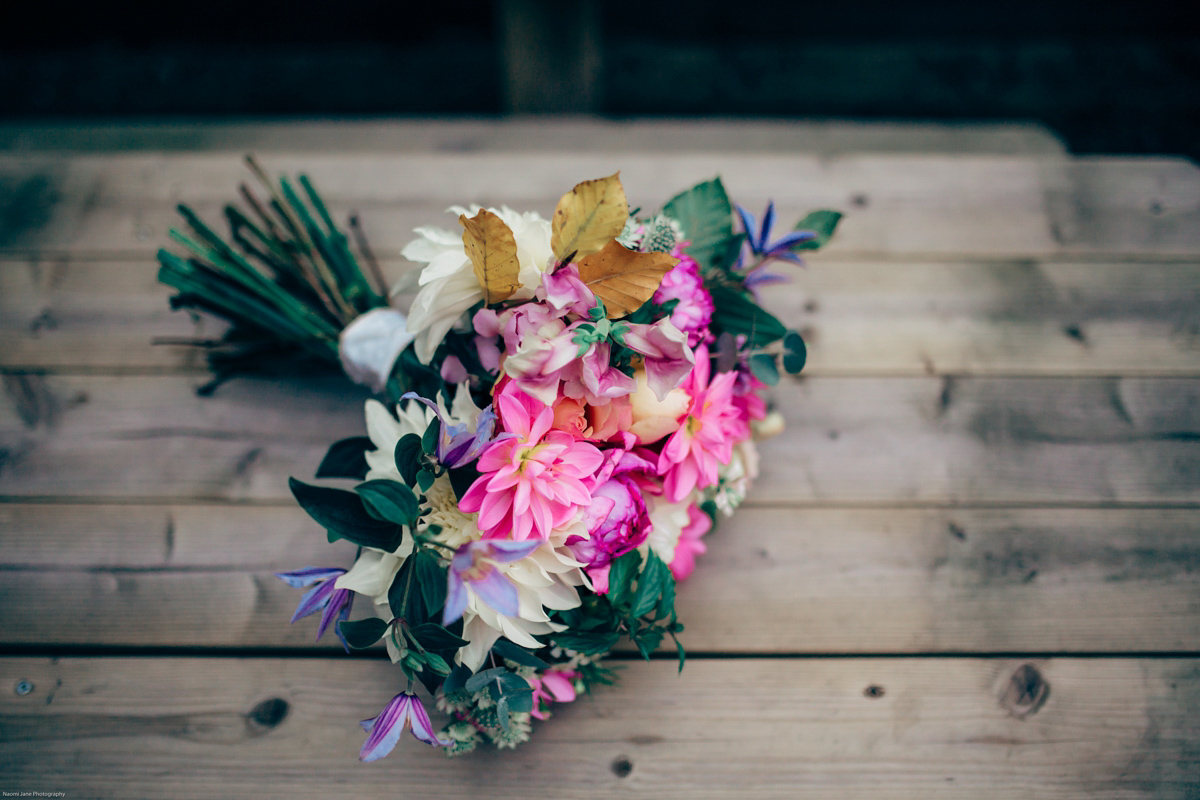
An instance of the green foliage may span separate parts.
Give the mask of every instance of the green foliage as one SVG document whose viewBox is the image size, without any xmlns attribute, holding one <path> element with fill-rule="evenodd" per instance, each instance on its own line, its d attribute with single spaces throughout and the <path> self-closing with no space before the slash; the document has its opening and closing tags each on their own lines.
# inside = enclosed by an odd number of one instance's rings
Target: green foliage
<svg viewBox="0 0 1200 800">
<path fill-rule="evenodd" d="M 523 666 L 531 667 L 541 670 L 547 669 L 550 665 L 524 648 L 502 637 L 492 646 L 492 651 L 498 656 Z"/>
<path fill-rule="evenodd" d="M 767 354 L 758 354 L 750 356 L 749 365 L 752 373 L 761 382 L 769 386 L 777 385 L 780 378 L 775 356 Z"/>
<path fill-rule="evenodd" d="M 375 644 L 384 636 L 389 626 L 387 622 L 378 618 L 367 618 L 361 620 L 353 621 L 343 620 L 338 622 L 339 630 L 351 649 L 365 649 Z"/>
<path fill-rule="evenodd" d="M 422 461 L 421 456 L 423 452 L 422 437 L 414 433 L 408 433 L 400 438 L 394 450 L 394 460 L 398 471 L 406 484 L 410 486 L 416 485 L 416 477 L 418 472 L 422 467 Z"/>
<path fill-rule="evenodd" d="M 799 231 L 811 231 L 816 233 L 816 237 L 793 246 L 791 250 L 816 250 L 826 245 L 833 235 L 839 222 L 843 215 L 839 212 L 831 210 L 818 210 L 809 213 L 795 225 L 794 230 Z"/>
<path fill-rule="evenodd" d="M 781 339 L 786 335 L 787 330 L 783 324 L 742 292 L 724 285 L 709 286 L 715 306 L 711 324 L 715 333 L 727 332 L 734 335 L 747 335 L 747 345 L 754 348 L 763 347 Z"/>
<path fill-rule="evenodd" d="M 789 331 L 785 336 L 783 342 L 784 349 L 783 364 L 786 371 L 791 374 L 798 374 L 805 365 L 807 357 L 806 345 L 800 334 L 794 331 Z"/>
<path fill-rule="evenodd" d="M 357 485 L 355 490 L 361 498 L 363 503 L 381 519 L 400 525 L 411 526 L 416 522 L 418 510 L 418 502 L 416 497 L 408 486 L 393 480 L 373 480 Z"/>
<path fill-rule="evenodd" d="M 432 617 L 442 610 L 445 605 L 447 590 L 447 568 L 440 565 L 438 559 L 430 551 L 423 549 L 417 549 L 409 559 L 414 561 L 415 578 L 420 588 L 421 598 L 424 604 L 427 616 Z"/>
<path fill-rule="evenodd" d="M 468 642 L 441 625 L 433 622 L 426 622 L 411 629 L 409 633 L 422 648 L 433 651 L 454 650 L 467 645 Z"/>
<path fill-rule="evenodd" d="M 675 196 L 664 205 L 662 212 L 680 223 L 685 238 L 691 242 L 688 252 L 702 268 L 713 268 L 724 269 L 728 267 L 733 231 L 733 207 L 720 177 L 701 183 Z M 736 249 L 732 251 L 736 258 Z"/>
<path fill-rule="evenodd" d="M 369 437 L 361 436 L 339 440 L 330 447 L 318 468 L 315 477 L 319 479 L 324 478 L 347 478 L 361 480 L 365 477 L 369 469 L 364 453 L 375 448 Z"/>
<path fill-rule="evenodd" d="M 400 546 L 403 534 L 402 528 L 393 522 L 377 519 L 367 512 L 361 497 L 354 492 L 306 484 L 293 478 L 289 478 L 289 486 L 296 500 L 307 513 L 327 530 L 330 543 L 343 538 L 357 545 L 393 552 Z"/>
</svg>

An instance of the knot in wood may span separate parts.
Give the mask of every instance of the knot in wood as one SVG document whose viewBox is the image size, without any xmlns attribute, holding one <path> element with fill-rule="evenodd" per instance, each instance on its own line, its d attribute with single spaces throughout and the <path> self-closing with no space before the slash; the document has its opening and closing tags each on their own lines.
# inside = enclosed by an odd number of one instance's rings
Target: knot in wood
<svg viewBox="0 0 1200 800">
<path fill-rule="evenodd" d="M 1051 688 L 1039 670 L 1033 664 L 1023 664 L 1015 670 L 1009 680 L 1001 697 L 1001 705 L 1011 714 L 1019 719 L 1025 718 L 1037 712 L 1047 700 Z"/>
<path fill-rule="evenodd" d="M 269 730 L 279 725 L 286 717 L 289 711 L 289 705 L 287 701 L 281 698 L 270 698 L 259 703 L 253 707 L 247 715 L 247 721 L 250 726 Z"/>
<path fill-rule="evenodd" d="M 611 765 L 611 770 L 617 777 L 622 778 L 626 777 L 632 772 L 633 764 L 627 756 L 622 755 L 616 758 Z"/>
</svg>

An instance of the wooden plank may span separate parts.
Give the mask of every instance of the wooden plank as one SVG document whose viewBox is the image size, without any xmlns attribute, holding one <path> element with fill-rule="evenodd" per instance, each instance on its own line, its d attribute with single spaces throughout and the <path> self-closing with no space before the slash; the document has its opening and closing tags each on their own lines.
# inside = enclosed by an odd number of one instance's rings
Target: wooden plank
<svg viewBox="0 0 1200 800">
<path fill-rule="evenodd" d="M 781 268 L 794 281 L 773 287 L 763 300 L 782 319 L 804 331 L 810 349 L 806 375 L 997 375 L 1195 375 L 1200 373 L 1200 263 L 1128 263 L 980 262 L 942 263 L 824 262 L 818 257 L 803 273 Z M 167 301 L 172 291 L 156 281 L 157 262 L 142 260 L 95 261 L 59 258 L 0 261 L 0 368 L 71 371 L 203 368 L 202 354 L 194 348 L 151 345 L 157 337 L 214 338 L 225 329 L 215 318 L 170 312 Z M 402 275 L 406 262 L 392 260 L 383 265 L 390 276 Z"/>
<path fill-rule="evenodd" d="M 756 502 L 829 505 L 851 503 L 992 504 L 1187 503 L 1200 502 L 1200 380 L 1181 378 L 1031 379 L 997 378 L 837 378 L 786 379 L 771 394 L 787 421 L 788 433 L 762 443 L 763 474 L 752 495 Z M 0 496 L 192 498 L 277 500 L 288 497 L 286 477 L 312 475 L 332 440 L 364 432 L 361 406 L 365 393 L 337 379 L 296 382 L 236 380 L 206 399 L 193 394 L 205 376 L 109 377 L 2 375 L 7 399 L 0 406 Z"/>
<path fill-rule="evenodd" d="M 469 119 L 276 120 L 235 121 L 191 120 L 185 125 L 169 122 L 99 119 L 71 124 L 0 122 L 0 150 L 30 155 L 57 152 L 110 154 L 133 151 L 174 152 L 226 152 L 237 156 L 247 151 L 408 153 L 549 152 L 639 152 L 675 155 L 684 152 L 798 152 L 827 156 L 851 153 L 902 153 L 1063 156 L 1066 150 L 1056 135 L 1042 125 L 1031 123 L 941 123 L 816 120 L 618 120 L 542 117 L 534 118 Z"/>
<path fill-rule="evenodd" d="M 1193 510 L 1136 509 L 888 510 L 744 508 L 706 539 L 709 548 L 692 579 L 680 586 L 677 607 L 687 629 L 681 641 L 694 652 L 768 653 L 1085 652 L 1200 651 L 1200 521 Z M 213 505 L 114 506 L 2 504 L 0 514 L 5 543 L 0 573 L 0 641 L 13 646 L 339 647 L 332 636 L 317 646 L 314 620 L 287 625 L 299 596 L 271 574 L 308 565 L 349 566 L 354 548 L 334 543 L 297 508 Z M 370 616 L 370 604 L 360 603 L 355 616 Z"/>
<path fill-rule="evenodd" d="M 672 663 L 629 664 L 620 685 L 558 709 L 551 720 L 537 724 L 533 741 L 510 752 L 479 752 L 454 762 L 405 736 L 386 762 L 366 767 L 355 760 L 364 735 L 355 722 L 374 715 L 399 686 L 395 669 L 385 662 L 357 660 L 8 658 L 0 661 L 0 679 L 9 688 L 23 680 L 34 686 L 30 694 L 0 693 L 0 768 L 7 790 L 58 791 L 91 798 L 276 796 L 323 798 L 347 792 L 454 798 L 590 798 L 600 796 L 671 798 L 962 798 L 1192 798 L 1200 787 L 1200 662 L 1193 659 L 1140 660 L 874 659 L 693 661 L 678 677 Z M 1016 686 L 1032 687 L 1042 704 L 1024 698 Z"/>
<path fill-rule="evenodd" d="M 715 174 L 722 174 L 735 199 L 756 210 L 774 197 L 782 220 L 795 219 L 815 207 L 831 207 L 850 212 L 828 253 L 856 259 L 879 254 L 962 258 L 962 253 L 1004 258 L 1075 254 L 1189 256 L 1200 252 L 1200 169 L 1183 159 L 1061 159 L 860 155 L 833 158 L 747 154 L 556 153 L 534 154 L 264 155 L 271 170 L 310 173 L 338 214 L 356 206 L 378 252 L 395 255 L 417 225 L 451 223 L 439 213 L 451 203 L 505 204 L 549 214 L 558 196 L 575 181 L 620 170 L 630 198 L 649 209 L 666 200 L 669 193 Z M 173 204 L 183 200 L 214 221 L 245 175 L 239 160 L 226 155 L 123 155 L 103 157 L 0 157 L 0 184 L 9 198 L 0 231 L 0 251 L 11 253 L 150 254 L 166 240 L 167 229 L 176 223 Z"/>
</svg>

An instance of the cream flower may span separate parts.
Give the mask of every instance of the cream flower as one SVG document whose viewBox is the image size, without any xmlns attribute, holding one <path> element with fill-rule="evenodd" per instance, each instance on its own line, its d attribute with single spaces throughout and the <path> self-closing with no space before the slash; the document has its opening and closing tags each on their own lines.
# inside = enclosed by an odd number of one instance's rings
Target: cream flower
<svg viewBox="0 0 1200 800">
<path fill-rule="evenodd" d="M 411 261 L 427 263 L 419 278 L 420 288 L 411 306 L 408 321 L 408 332 L 416 334 L 415 351 L 421 363 L 429 363 L 438 345 L 463 314 L 484 296 L 462 242 L 461 234 L 430 227 L 421 227 L 414 230 L 420 237 L 402 249 L 402 255 Z M 517 244 L 520 287 L 513 296 L 518 300 L 531 298 L 541 282 L 542 274 L 553 264 L 550 223 L 535 212 L 520 213 L 506 207 L 488 210 L 498 215 L 511 229 Z M 473 216 L 482 208 L 473 204 L 470 208 L 454 206 L 449 209 L 450 214 Z"/>
<path fill-rule="evenodd" d="M 674 560 L 675 552 L 683 528 L 689 524 L 690 518 L 688 509 L 697 498 L 694 491 L 678 503 L 671 503 L 661 496 L 645 496 L 652 528 L 645 541 L 637 549 L 645 557 L 649 551 L 653 551 L 665 564 L 669 564 Z"/>
</svg>

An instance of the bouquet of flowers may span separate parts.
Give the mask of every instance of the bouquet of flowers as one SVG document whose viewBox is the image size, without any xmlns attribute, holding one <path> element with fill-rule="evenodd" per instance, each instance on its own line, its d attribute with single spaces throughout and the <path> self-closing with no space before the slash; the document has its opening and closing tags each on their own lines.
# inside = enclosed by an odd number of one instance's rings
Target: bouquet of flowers
<svg viewBox="0 0 1200 800">
<path fill-rule="evenodd" d="M 676 583 L 690 575 L 716 517 L 733 513 L 759 470 L 754 438 L 779 429 L 783 419 L 768 409 L 763 389 L 805 365 L 804 341 L 758 305 L 755 290 L 781 278 L 766 271 L 769 261 L 792 261 L 829 240 L 840 214 L 816 211 L 773 241 L 773 206 L 760 221 L 731 203 L 719 178 L 683 191 L 652 216 L 632 215 L 617 175 L 581 183 L 561 198 L 550 220 L 506 208 L 454 207 L 460 231 L 422 227 L 402 255 L 424 265 L 408 315 L 390 306 L 380 280 L 368 281 L 308 180 L 300 179 L 317 214 L 313 216 L 285 180 L 267 206 L 243 189 L 260 221 L 229 211 L 236 250 L 188 215 L 197 236 L 176 235 L 194 258 L 163 254 L 163 280 L 182 290 L 175 303 L 219 313 L 234 324 L 218 349 L 241 348 L 217 370 L 284 349 L 342 364 L 349 375 L 382 395 L 366 402 L 367 435 L 334 443 L 316 477 L 354 479 L 352 491 L 291 480 L 292 494 L 332 541 L 346 540 L 358 548 L 351 568 L 310 567 L 278 575 L 291 586 L 307 589 L 292 620 L 320 612 L 317 638 L 332 626 L 347 649 L 383 644 L 408 685 L 363 726 L 368 735 L 359 757 L 368 762 L 388 754 L 406 728 L 422 741 L 459 755 L 486 741 L 509 748 L 529 738 L 532 719 L 546 720 L 553 706 L 615 679 L 602 658 L 625 638 L 646 658 L 670 637 L 682 670 L 685 656 L 675 606 Z M 451 722 L 437 732 L 412 686 L 422 683 Z M 355 595 L 364 595 L 375 615 L 350 620 Z"/>
</svg>

